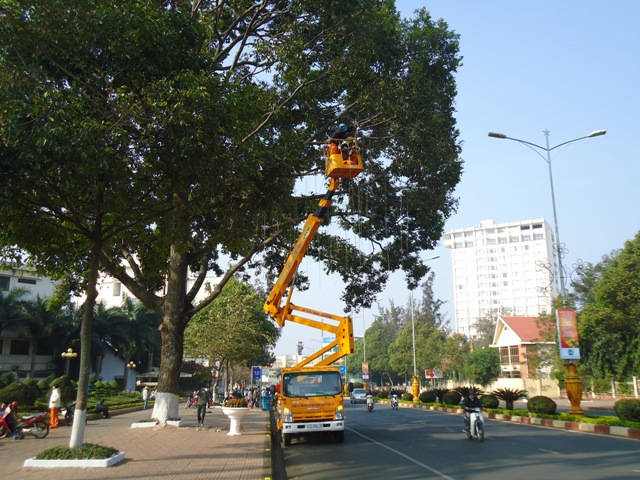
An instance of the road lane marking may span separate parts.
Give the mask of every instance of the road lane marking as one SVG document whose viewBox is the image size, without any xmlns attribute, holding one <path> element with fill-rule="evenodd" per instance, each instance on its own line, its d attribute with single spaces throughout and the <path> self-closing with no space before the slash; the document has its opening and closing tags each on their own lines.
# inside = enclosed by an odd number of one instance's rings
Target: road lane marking
<svg viewBox="0 0 640 480">
<path fill-rule="evenodd" d="M 377 445 L 382 447 L 396 454 L 425 469 L 435 474 L 442 478 L 449 480 L 455 480 L 455 479 L 433 468 L 428 466 L 401 452 L 379 442 L 351 428 L 346 427 L 346 429 Z"/>
<path fill-rule="evenodd" d="M 553 454 L 555 454 L 559 455 L 561 453 L 559 452 L 553 451 L 545 449 L 539 448 L 539 450 L 545 452 Z"/>
</svg>

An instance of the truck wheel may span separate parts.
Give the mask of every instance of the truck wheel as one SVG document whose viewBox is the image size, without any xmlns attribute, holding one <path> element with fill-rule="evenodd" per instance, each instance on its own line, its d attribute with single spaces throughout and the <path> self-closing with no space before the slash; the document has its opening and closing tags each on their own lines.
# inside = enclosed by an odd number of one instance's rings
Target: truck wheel
<svg viewBox="0 0 640 480">
<path fill-rule="evenodd" d="M 339 432 L 335 432 L 335 439 L 337 443 L 343 443 L 344 439 L 344 431 L 337 431 Z"/>
<path fill-rule="evenodd" d="M 291 444 L 291 434 L 283 434 L 283 441 L 285 446 L 290 446 Z"/>
</svg>

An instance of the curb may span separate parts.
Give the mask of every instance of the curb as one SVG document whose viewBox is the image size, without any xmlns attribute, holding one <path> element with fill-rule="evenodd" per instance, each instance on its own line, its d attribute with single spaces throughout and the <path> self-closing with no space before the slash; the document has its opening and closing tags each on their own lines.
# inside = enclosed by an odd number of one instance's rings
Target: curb
<svg viewBox="0 0 640 480">
<path fill-rule="evenodd" d="M 588 423 L 555 420 L 494 413 L 490 412 L 486 412 L 484 417 L 498 421 L 503 421 L 553 428 L 620 437 L 640 440 L 640 428 L 613 426 Z M 403 408 L 413 408 L 453 414 L 463 414 L 463 409 L 410 404 L 405 404 L 400 401 L 399 406 Z"/>
</svg>

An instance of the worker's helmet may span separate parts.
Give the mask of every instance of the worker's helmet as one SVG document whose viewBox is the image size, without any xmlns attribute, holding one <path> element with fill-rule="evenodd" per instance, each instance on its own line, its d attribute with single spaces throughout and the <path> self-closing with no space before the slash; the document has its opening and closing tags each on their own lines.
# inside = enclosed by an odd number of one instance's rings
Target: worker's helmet
<svg viewBox="0 0 640 480">
<path fill-rule="evenodd" d="M 16 410 L 19 406 L 19 403 L 17 401 L 13 401 L 10 405 L 10 406 L 12 410 Z"/>
</svg>

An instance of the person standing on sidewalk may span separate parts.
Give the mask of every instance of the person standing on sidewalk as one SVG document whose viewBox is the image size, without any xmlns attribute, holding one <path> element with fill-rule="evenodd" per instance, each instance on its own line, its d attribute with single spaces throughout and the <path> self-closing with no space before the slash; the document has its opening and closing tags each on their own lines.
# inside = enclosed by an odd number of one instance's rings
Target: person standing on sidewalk
<svg viewBox="0 0 640 480">
<path fill-rule="evenodd" d="M 50 416 L 50 429 L 58 428 L 59 424 L 59 411 L 61 404 L 61 400 L 59 386 L 57 383 L 53 384 L 53 388 L 51 393 L 49 402 Z"/>
<path fill-rule="evenodd" d="M 146 410 L 148 405 L 149 394 L 149 390 L 147 386 L 145 385 L 142 391 L 142 397 L 144 404 L 144 405 L 143 409 Z"/>
<path fill-rule="evenodd" d="M 203 387 L 198 391 L 197 408 L 197 412 L 198 426 L 204 426 L 204 421 L 207 407 L 210 399 L 210 395 L 207 387 Z"/>
</svg>

